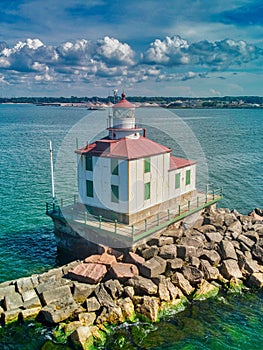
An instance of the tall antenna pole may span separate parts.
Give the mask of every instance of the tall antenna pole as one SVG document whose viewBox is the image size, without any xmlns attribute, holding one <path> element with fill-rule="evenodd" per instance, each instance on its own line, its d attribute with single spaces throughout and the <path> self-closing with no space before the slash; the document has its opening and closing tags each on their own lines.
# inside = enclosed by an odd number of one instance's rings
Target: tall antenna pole
<svg viewBox="0 0 263 350">
<path fill-rule="evenodd" d="M 51 174 L 51 178 L 52 194 L 52 198 L 53 210 L 55 206 L 55 193 L 54 176 L 53 159 L 52 140 L 51 142 L 50 140 L 50 162 Z"/>
</svg>

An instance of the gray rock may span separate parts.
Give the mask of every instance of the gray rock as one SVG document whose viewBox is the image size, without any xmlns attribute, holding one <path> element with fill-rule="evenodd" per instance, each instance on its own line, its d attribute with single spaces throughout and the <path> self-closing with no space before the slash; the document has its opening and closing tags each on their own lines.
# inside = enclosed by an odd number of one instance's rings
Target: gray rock
<svg viewBox="0 0 263 350">
<path fill-rule="evenodd" d="M 159 304 L 159 299 L 155 297 L 145 296 L 141 298 L 141 303 L 137 305 L 136 311 L 147 318 L 152 322 L 156 322 L 158 320 Z"/>
<path fill-rule="evenodd" d="M 229 259 L 223 261 L 220 268 L 220 271 L 225 278 L 230 279 L 233 277 L 240 279 L 243 277 L 238 265 L 237 261 L 233 259 Z"/>
<path fill-rule="evenodd" d="M 193 285 L 195 285 L 200 282 L 203 278 L 203 274 L 202 271 L 195 267 L 191 266 L 184 266 L 182 269 L 183 274 L 186 279 Z"/>
<path fill-rule="evenodd" d="M 225 225 L 228 227 L 233 223 L 238 220 L 237 219 L 237 218 L 235 214 L 233 213 L 227 213 L 226 215 L 225 213 L 224 219 Z"/>
<path fill-rule="evenodd" d="M 117 299 L 121 296 L 123 292 L 123 288 L 119 281 L 120 280 L 108 280 L 108 281 L 104 283 L 104 285 L 106 289 L 112 298 L 112 299 L 116 300 Z"/>
<path fill-rule="evenodd" d="M 135 312 L 134 307 L 132 300 L 128 297 L 127 297 L 123 299 L 119 299 L 117 302 L 117 307 L 118 305 L 121 309 L 123 316 L 125 320 L 133 320 L 134 316 L 135 316 L 134 313 Z"/>
<path fill-rule="evenodd" d="M 78 318 L 81 323 L 86 326 L 88 326 L 93 325 L 96 319 L 96 315 L 95 312 L 85 312 L 78 314 Z"/>
<path fill-rule="evenodd" d="M 177 254 L 177 249 L 176 245 L 172 244 L 168 244 L 170 245 L 165 245 L 161 247 L 159 252 L 159 256 L 165 259 L 172 259 L 176 258 Z"/>
<path fill-rule="evenodd" d="M 173 237 L 163 236 L 162 235 L 159 239 L 158 244 L 159 247 L 166 246 L 164 245 L 169 245 L 174 243 L 174 241 Z"/>
<path fill-rule="evenodd" d="M 20 314 L 22 318 L 22 320 L 31 319 L 35 319 L 38 315 L 41 310 L 41 307 L 39 306 L 37 307 L 29 307 L 31 308 L 21 310 Z"/>
<path fill-rule="evenodd" d="M 189 282 L 184 276 L 182 273 L 176 272 L 172 277 L 172 282 L 175 286 L 179 287 L 184 294 L 188 296 L 189 295 L 193 293 L 194 289 Z"/>
<path fill-rule="evenodd" d="M 113 300 L 110 295 L 105 288 L 103 284 L 99 284 L 97 288 L 95 290 L 95 292 L 94 292 L 97 299 L 101 306 L 113 306 L 115 305 Z"/>
<path fill-rule="evenodd" d="M 52 290 L 53 289 L 60 287 L 62 285 L 57 281 L 53 281 L 49 282 L 44 282 L 39 284 L 35 289 L 38 295 L 41 295 L 43 292 Z"/>
<path fill-rule="evenodd" d="M 87 299 L 85 305 L 88 312 L 92 312 L 97 311 L 101 308 L 101 306 L 99 302 L 96 297 L 92 297 Z"/>
<path fill-rule="evenodd" d="M 259 272 L 257 273 L 255 273 L 251 274 L 251 275 L 248 281 L 248 285 L 253 288 L 262 288 L 263 286 L 263 273 Z"/>
<path fill-rule="evenodd" d="M 185 260 L 192 256 L 198 257 L 202 254 L 202 250 L 201 248 L 197 248 L 192 246 L 184 245 L 177 245 L 177 257 Z"/>
<path fill-rule="evenodd" d="M 21 278 L 16 281 L 16 287 L 17 291 L 21 294 L 24 292 L 31 290 L 36 287 L 38 283 L 37 282 L 37 278 L 34 279 L 30 277 L 24 277 L 26 278 Z"/>
<path fill-rule="evenodd" d="M 167 260 L 167 269 L 170 270 L 174 271 L 175 270 L 181 269 L 184 263 L 184 261 L 180 258 L 174 258 L 176 259 L 171 259 Z"/>
<path fill-rule="evenodd" d="M 23 304 L 22 298 L 20 294 L 14 291 L 13 293 L 7 294 L 4 298 L 4 303 L 3 301 L 4 309 L 7 311 L 14 310 L 22 306 Z"/>
<path fill-rule="evenodd" d="M 28 290 L 22 293 L 23 305 L 23 307 L 27 309 L 32 308 L 36 308 L 41 307 L 41 303 L 39 298 L 37 295 L 37 294 L 33 288 L 32 290 Z"/>
<path fill-rule="evenodd" d="M 211 242 L 216 243 L 220 243 L 223 239 L 223 235 L 221 233 L 217 232 L 206 232 L 206 236 L 208 241 Z"/>
<path fill-rule="evenodd" d="M 200 236 L 197 236 L 193 237 L 182 237 L 179 242 L 180 245 L 187 246 L 195 247 L 196 249 L 205 247 L 204 246 L 204 243 L 201 237 Z"/>
<path fill-rule="evenodd" d="M 189 258 L 189 264 L 194 267 L 199 268 L 200 262 L 199 258 L 192 256 Z"/>
<path fill-rule="evenodd" d="M 56 324 L 66 320 L 67 319 L 71 317 L 78 308 L 78 306 L 73 300 L 72 304 L 64 304 L 63 300 L 58 303 L 45 306 L 40 312 L 41 316 L 43 317 L 45 321 L 52 324 L 54 323 Z"/>
<path fill-rule="evenodd" d="M 165 272 L 166 266 L 166 261 L 160 257 L 158 256 L 156 256 L 147 261 L 140 267 L 140 271 L 143 276 L 148 278 L 152 278 L 157 276 Z"/>
<path fill-rule="evenodd" d="M 52 269 L 47 272 L 42 274 L 38 276 L 39 283 L 43 283 L 48 282 L 48 283 L 55 282 L 61 279 L 63 275 L 62 268 L 54 268 L 56 269 Z"/>
<path fill-rule="evenodd" d="M 238 241 L 243 243 L 250 249 L 252 249 L 253 245 L 254 247 L 255 242 L 256 241 L 252 240 L 248 237 L 244 235 L 240 234 L 238 238 Z"/>
<path fill-rule="evenodd" d="M 125 286 L 124 288 L 124 292 L 126 296 L 132 299 L 135 293 L 134 290 L 135 289 L 131 286 Z"/>
<path fill-rule="evenodd" d="M 197 227 L 197 230 L 204 234 L 210 233 L 212 232 L 216 232 L 216 230 L 215 226 L 208 224 L 205 225 Z"/>
<path fill-rule="evenodd" d="M 263 247 L 260 247 L 257 243 L 252 249 L 252 253 L 253 257 L 257 260 L 262 264 L 263 264 Z"/>
<path fill-rule="evenodd" d="M 129 280 L 128 283 L 130 285 L 133 287 L 137 295 L 144 295 L 145 293 L 150 295 L 154 295 L 157 294 L 158 288 L 156 284 L 152 282 L 152 280 L 145 278 L 141 276 L 135 276 L 135 277 Z"/>
<path fill-rule="evenodd" d="M 203 252 L 201 256 L 199 257 L 202 259 L 208 260 L 213 266 L 217 266 L 220 263 L 221 259 L 220 255 L 214 250 L 203 250 Z"/>
<path fill-rule="evenodd" d="M 44 305 L 48 305 L 52 303 L 56 303 L 58 301 L 62 300 L 62 299 L 66 301 L 67 304 L 71 304 L 73 302 L 73 298 L 69 286 L 63 286 L 56 288 L 46 291 L 44 291 L 41 295 L 40 293 L 40 297 Z"/>
<path fill-rule="evenodd" d="M 152 247 L 146 249 L 142 251 L 141 255 L 142 255 L 145 260 L 146 260 L 150 259 L 158 254 L 159 250 L 160 249 L 156 246 L 152 246 Z"/>
<path fill-rule="evenodd" d="M 233 259 L 237 260 L 237 256 L 233 245 L 230 241 L 223 240 L 220 244 L 221 254 L 222 252 L 222 258 L 225 259 Z"/>
<path fill-rule="evenodd" d="M 18 321 L 19 316 L 21 312 L 21 309 L 20 309 L 16 308 L 18 309 L 9 310 L 2 313 L 1 321 L 5 324 L 7 324 L 13 322 Z"/>
<path fill-rule="evenodd" d="M 228 226 L 228 231 L 233 232 L 235 232 L 237 234 L 241 234 L 242 232 L 242 225 L 240 221 L 238 220 L 236 221 L 235 221 Z"/>
<path fill-rule="evenodd" d="M 76 349 L 86 349 L 86 345 L 89 341 L 89 339 L 92 339 L 92 334 L 89 326 L 81 326 L 77 328 L 70 336 L 71 341 Z"/>
<path fill-rule="evenodd" d="M 260 267 L 256 261 L 251 259 L 246 258 L 245 256 L 243 257 L 240 256 L 239 259 L 238 264 L 239 262 L 239 266 L 242 272 L 244 272 L 244 274 L 249 275 L 255 273 L 260 272 Z"/>
<path fill-rule="evenodd" d="M 219 274 L 219 270 L 215 267 L 211 266 L 211 264 L 206 260 L 201 260 L 201 264 L 200 267 L 204 274 L 205 279 L 209 281 L 212 280 L 216 280 L 218 278 Z"/>
<path fill-rule="evenodd" d="M 98 286 L 97 284 L 93 285 L 85 283 L 74 281 L 73 284 L 73 292 L 72 294 L 75 301 L 79 303 L 83 303 L 92 293 L 97 287 Z"/>
</svg>

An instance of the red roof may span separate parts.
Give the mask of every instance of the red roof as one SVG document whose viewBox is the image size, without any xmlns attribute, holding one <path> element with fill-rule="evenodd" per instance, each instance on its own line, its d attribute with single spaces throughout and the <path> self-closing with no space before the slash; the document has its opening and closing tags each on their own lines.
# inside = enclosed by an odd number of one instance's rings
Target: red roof
<svg viewBox="0 0 263 350">
<path fill-rule="evenodd" d="M 114 105 L 113 104 L 113 108 L 135 108 L 135 106 L 128 101 L 127 101 L 125 97 L 126 97 L 125 93 L 122 93 L 122 98 L 119 102 Z"/>
<path fill-rule="evenodd" d="M 170 153 L 171 149 L 166 147 L 140 135 L 139 139 L 124 138 L 116 140 L 107 139 L 107 138 L 100 140 L 96 141 L 96 142 L 76 151 L 79 154 L 88 154 L 93 156 L 97 156 L 117 158 L 127 159 L 129 160 L 143 158 L 159 154 Z"/>
<path fill-rule="evenodd" d="M 174 170 L 185 167 L 195 164 L 197 163 L 195 161 L 187 160 L 189 159 L 179 158 L 174 156 L 170 156 L 170 167 L 169 171 Z"/>
</svg>

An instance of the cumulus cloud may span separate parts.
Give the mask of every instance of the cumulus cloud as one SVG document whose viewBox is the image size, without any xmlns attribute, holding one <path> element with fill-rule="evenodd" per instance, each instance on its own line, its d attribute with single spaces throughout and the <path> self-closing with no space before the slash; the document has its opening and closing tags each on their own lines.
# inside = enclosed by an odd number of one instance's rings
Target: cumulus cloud
<svg viewBox="0 0 263 350">
<path fill-rule="evenodd" d="M 213 42 L 205 41 L 190 43 L 179 36 L 169 37 L 154 40 L 144 52 L 135 52 L 129 44 L 122 42 L 115 38 L 107 36 L 95 41 L 84 39 L 64 42 L 57 46 L 47 45 L 37 38 L 20 41 L 10 48 L 6 42 L 0 42 L 0 71 L 1 83 L 20 84 L 31 82 L 38 84 L 72 83 L 70 84 L 90 83 L 108 86 L 120 85 L 129 86 L 149 80 L 160 82 L 169 81 L 184 81 L 201 78 L 207 78 L 209 73 L 216 70 L 221 71 L 227 71 L 232 67 L 250 63 L 261 57 L 263 53 L 261 49 L 242 40 L 238 41 L 227 39 Z"/>
</svg>

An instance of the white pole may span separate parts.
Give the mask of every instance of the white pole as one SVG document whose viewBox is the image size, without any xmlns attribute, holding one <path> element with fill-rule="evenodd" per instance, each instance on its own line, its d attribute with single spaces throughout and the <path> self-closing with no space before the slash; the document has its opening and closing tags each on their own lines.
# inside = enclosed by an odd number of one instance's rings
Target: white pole
<svg viewBox="0 0 263 350">
<path fill-rule="evenodd" d="M 53 160 L 53 154 L 52 145 L 52 141 L 50 141 L 50 161 L 51 173 L 51 177 L 52 193 L 52 202 L 54 206 L 55 203 L 55 194 L 54 177 Z"/>
</svg>

